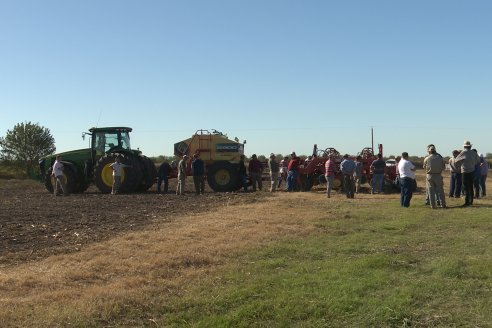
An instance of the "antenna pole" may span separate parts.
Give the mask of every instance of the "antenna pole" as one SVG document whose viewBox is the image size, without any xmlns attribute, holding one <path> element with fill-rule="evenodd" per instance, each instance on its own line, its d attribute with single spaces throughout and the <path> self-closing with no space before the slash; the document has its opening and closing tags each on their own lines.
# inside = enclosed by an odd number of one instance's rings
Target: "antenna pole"
<svg viewBox="0 0 492 328">
<path fill-rule="evenodd" d="M 371 127 L 371 145 L 372 151 L 374 154 L 374 138 L 373 131 L 373 127 Z"/>
</svg>

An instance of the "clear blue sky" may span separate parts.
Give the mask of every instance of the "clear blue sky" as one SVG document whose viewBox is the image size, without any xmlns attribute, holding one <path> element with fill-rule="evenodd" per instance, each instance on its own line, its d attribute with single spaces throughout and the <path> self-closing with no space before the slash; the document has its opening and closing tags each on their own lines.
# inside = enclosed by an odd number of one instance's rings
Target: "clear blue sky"
<svg viewBox="0 0 492 328">
<path fill-rule="evenodd" d="M 0 136 L 20 122 L 32 121 L 50 129 L 59 152 L 87 146 L 80 133 L 93 126 L 133 126 L 132 145 L 150 156 L 172 155 L 174 142 L 190 137 L 197 129 L 215 129 L 246 141 L 246 154 L 290 153 L 309 154 L 315 142 L 322 148 L 334 147 L 343 153 L 355 154 L 371 143 L 371 127 L 374 127 L 374 142 L 384 144 L 385 156 L 408 151 L 411 155 L 424 156 L 426 144 L 434 143 L 441 154 L 446 155 L 469 139 L 480 153 L 492 152 L 490 129 L 492 114 L 492 1 L 414 0 L 305 1 L 295 0 L 144 0 L 140 1 L 118 0 L 77 1 L 59 0 L 0 0 Z"/>
</svg>

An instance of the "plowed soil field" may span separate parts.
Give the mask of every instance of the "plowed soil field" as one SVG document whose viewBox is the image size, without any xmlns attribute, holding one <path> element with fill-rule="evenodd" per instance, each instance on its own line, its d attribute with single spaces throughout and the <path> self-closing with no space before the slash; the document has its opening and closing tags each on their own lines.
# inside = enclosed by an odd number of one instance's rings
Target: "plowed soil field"
<svg viewBox="0 0 492 328">
<path fill-rule="evenodd" d="M 171 221 L 175 216 L 215 210 L 220 207 L 262 201 L 270 194 L 266 192 L 248 193 L 217 193 L 207 190 L 204 195 L 197 196 L 192 192 L 192 180 L 187 182 L 188 195 L 179 196 L 171 192 L 167 194 L 156 194 L 154 185 L 147 193 L 113 195 L 101 194 L 93 187 L 83 194 L 74 194 L 67 196 L 54 196 L 46 191 L 41 183 L 27 180 L 0 180 L 0 268 L 18 264 L 24 262 L 35 261 L 56 254 L 76 252 L 93 243 L 111 238 L 127 232 L 151 227 L 155 222 Z M 175 185 L 170 181 L 170 190 L 174 190 Z"/>
</svg>

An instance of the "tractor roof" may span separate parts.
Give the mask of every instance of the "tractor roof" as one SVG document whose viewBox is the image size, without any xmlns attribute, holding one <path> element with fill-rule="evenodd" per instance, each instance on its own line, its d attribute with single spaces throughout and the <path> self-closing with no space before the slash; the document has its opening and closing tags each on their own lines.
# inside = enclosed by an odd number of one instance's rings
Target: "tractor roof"
<svg viewBox="0 0 492 328">
<path fill-rule="evenodd" d="M 95 128 L 97 127 L 93 127 L 88 130 L 92 133 L 97 132 L 109 132 L 114 131 L 131 132 L 132 130 L 132 128 L 128 127 L 101 127 Z"/>
</svg>

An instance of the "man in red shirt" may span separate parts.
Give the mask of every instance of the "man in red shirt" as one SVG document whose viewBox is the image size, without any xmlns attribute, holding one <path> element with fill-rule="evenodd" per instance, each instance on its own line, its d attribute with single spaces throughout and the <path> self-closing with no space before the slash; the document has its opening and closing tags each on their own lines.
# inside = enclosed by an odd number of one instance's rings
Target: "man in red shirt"
<svg viewBox="0 0 492 328">
<path fill-rule="evenodd" d="M 286 191 L 293 191 L 295 187 L 296 181 L 299 174 L 300 158 L 298 157 L 297 156 L 295 152 L 291 152 L 291 159 L 289 162 L 288 167 L 288 171 L 286 183 L 287 186 Z"/>
</svg>

